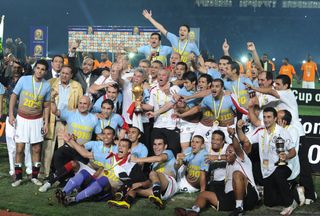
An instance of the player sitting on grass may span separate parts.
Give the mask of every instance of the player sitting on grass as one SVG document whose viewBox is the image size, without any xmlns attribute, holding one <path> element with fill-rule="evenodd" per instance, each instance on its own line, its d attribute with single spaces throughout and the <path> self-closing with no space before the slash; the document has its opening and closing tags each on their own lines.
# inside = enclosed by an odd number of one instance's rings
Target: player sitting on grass
<svg viewBox="0 0 320 216">
<path fill-rule="evenodd" d="M 153 148 L 155 156 L 153 156 L 142 158 L 137 158 L 131 155 L 131 162 L 140 163 L 152 163 L 152 170 L 149 174 L 149 178 L 152 183 L 152 187 L 145 189 L 138 189 L 132 190 L 128 192 L 128 196 L 123 200 L 119 201 L 114 200 L 112 201 L 108 201 L 109 205 L 118 207 L 122 208 L 126 208 L 130 207 L 133 203 L 135 196 L 138 195 L 145 197 L 148 197 L 150 201 L 160 208 L 163 208 L 164 206 L 163 200 L 166 200 L 170 198 L 176 193 L 178 189 L 177 184 L 175 179 L 176 173 L 174 168 L 175 158 L 172 151 L 167 148 L 167 143 L 166 139 L 162 136 L 155 136 L 153 144 Z"/>
<path fill-rule="evenodd" d="M 204 139 L 201 135 L 197 135 L 193 137 L 191 143 L 191 147 L 189 147 L 182 153 L 177 153 L 177 160 L 174 167 L 178 170 L 178 174 L 177 179 L 179 192 L 188 192 L 190 193 L 199 191 L 205 191 L 206 183 L 206 172 L 208 169 L 208 165 L 205 161 L 205 158 L 208 153 L 204 148 Z"/>
</svg>

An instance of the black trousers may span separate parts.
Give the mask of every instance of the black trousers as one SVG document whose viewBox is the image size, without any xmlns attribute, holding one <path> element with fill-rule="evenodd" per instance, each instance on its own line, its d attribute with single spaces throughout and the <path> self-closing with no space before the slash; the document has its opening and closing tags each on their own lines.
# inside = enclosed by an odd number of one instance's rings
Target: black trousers
<svg viewBox="0 0 320 216">
<path fill-rule="evenodd" d="M 260 159 L 259 150 L 259 145 L 255 144 L 251 146 L 253 147 L 252 148 L 251 151 L 248 156 L 250 159 L 252 163 L 252 168 L 254 180 L 257 186 L 258 185 L 263 185 L 263 179 L 261 171 Z"/>
<path fill-rule="evenodd" d="M 308 161 L 308 146 L 306 143 L 305 136 L 301 136 L 303 137 L 300 137 L 300 146 L 298 156 L 299 154 L 300 169 L 300 173 L 299 184 L 304 187 L 305 191 L 305 196 L 308 200 L 309 199 L 315 200 L 315 191 L 312 176 L 312 170 L 311 165 Z"/>
<path fill-rule="evenodd" d="M 76 160 L 81 162 L 85 164 L 86 164 L 90 161 L 87 159 L 82 157 L 78 152 L 68 145 L 66 144 L 65 144 L 59 148 L 55 151 L 53 159 L 54 167 L 55 170 L 59 170 L 67 163 L 72 160 Z"/>
<path fill-rule="evenodd" d="M 299 203 L 299 198 L 297 192 L 295 188 L 290 189 L 290 186 L 288 180 L 287 182 L 287 178 L 291 175 L 291 171 L 289 167 L 285 166 L 278 166 L 274 172 L 268 177 L 264 179 L 264 203 L 265 205 L 270 207 L 277 206 L 282 206 L 287 207 L 291 205 L 294 199 Z"/>
<path fill-rule="evenodd" d="M 153 143 L 154 137 L 158 136 L 158 135 L 162 136 L 166 138 L 168 143 L 168 149 L 172 150 L 175 156 L 179 153 L 181 152 L 180 137 L 180 133 L 179 129 L 171 130 L 164 128 L 153 128 L 151 138 L 151 143 Z"/>
</svg>

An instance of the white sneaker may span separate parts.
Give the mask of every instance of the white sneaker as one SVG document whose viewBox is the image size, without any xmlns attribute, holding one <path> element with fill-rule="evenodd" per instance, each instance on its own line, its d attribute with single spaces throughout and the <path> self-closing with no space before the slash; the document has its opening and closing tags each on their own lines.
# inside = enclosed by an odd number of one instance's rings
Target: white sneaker
<svg viewBox="0 0 320 216">
<path fill-rule="evenodd" d="M 311 199 L 305 199 L 305 205 L 309 205 L 313 203 L 314 201 Z"/>
<path fill-rule="evenodd" d="M 39 192 L 47 192 L 48 189 L 51 188 L 51 184 L 48 182 L 46 182 L 46 183 L 42 185 L 39 189 Z"/>
<path fill-rule="evenodd" d="M 36 178 L 31 178 L 31 182 L 38 186 L 42 186 L 42 182 Z"/>
<path fill-rule="evenodd" d="M 20 179 L 15 181 L 11 184 L 12 186 L 13 187 L 18 187 L 22 182 L 22 180 Z"/>
<path fill-rule="evenodd" d="M 295 208 L 297 208 L 298 205 L 296 201 L 294 200 L 292 204 L 288 207 L 283 209 L 280 214 L 286 216 L 287 216 L 291 215 Z"/>
<path fill-rule="evenodd" d="M 303 206 L 306 200 L 304 193 L 304 187 L 302 186 L 300 186 L 296 188 L 298 193 L 300 204 L 299 202 L 299 206 Z"/>
</svg>

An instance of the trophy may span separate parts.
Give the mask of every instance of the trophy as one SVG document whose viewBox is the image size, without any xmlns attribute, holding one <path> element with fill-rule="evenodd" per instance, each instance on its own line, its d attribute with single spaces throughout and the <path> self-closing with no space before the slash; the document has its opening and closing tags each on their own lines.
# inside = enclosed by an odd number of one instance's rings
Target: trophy
<svg viewBox="0 0 320 216">
<path fill-rule="evenodd" d="M 134 112 L 137 113 L 141 113 L 143 111 L 141 107 L 142 97 L 143 92 L 144 90 L 142 86 L 140 85 L 136 85 L 138 86 L 134 86 L 132 90 L 132 94 L 134 95 L 135 99 L 135 107 Z"/>
<path fill-rule="evenodd" d="M 285 145 L 286 141 L 282 138 L 280 136 L 276 138 L 275 141 L 276 148 L 276 152 L 279 154 L 283 152 L 285 152 Z M 282 161 L 279 157 L 279 161 L 274 164 L 277 166 L 283 166 L 289 164 L 285 161 Z"/>
</svg>

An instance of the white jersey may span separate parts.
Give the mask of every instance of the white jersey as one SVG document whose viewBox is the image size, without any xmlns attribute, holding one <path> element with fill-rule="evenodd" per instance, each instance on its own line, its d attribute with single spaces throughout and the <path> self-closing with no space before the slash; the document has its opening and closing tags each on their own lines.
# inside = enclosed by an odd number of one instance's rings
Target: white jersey
<svg viewBox="0 0 320 216">
<path fill-rule="evenodd" d="M 166 95 L 160 88 L 158 84 L 157 85 L 157 86 L 152 89 L 151 88 L 150 96 L 149 105 L 153 106 L 155 111 L 159 110 L 162 106 L 168 102 L 169 102 L 173 101 L 172 94 L 175 93 L 179 92 L 180 88 L 177 86 L 171 86 L 170 89 L 170 94 Z M 174 113 L 174 109 L 171 109 L 166 112 L 159 115 L 155 120 L 154 124 L 154 128 L 166 128 L 170 130 L 172 130 L 176 128 L 177 124 L 177 120 L 172 119 L 172 114 Z"/>
<path fill-rule="evenodd" d="M 213 179 L 210 180 L 217 181 L 221 181 L 225 180 L 226 176 L 226 168 L 218 168 L 212 171 L 214 172 L 213 175 Z M 223 149 L 222 147 L 221 151 L 216 152 L 212 150 L 208 153 L 211 155 L 219 156 L 224 155 L 226 154 L 226 150 L 228 146 L 228 144 L 224 144 Z M 225 164 L 225 161 L 221 161 L 222 163 L 224 162 Z M 213 162 L 216 163 L 220 163 L 218 162 Z"/>
<path fill-rule="evenodd" d="M 255 130 L 252 136 L 248 136 L 248 138 L 251 144 L 258 143 L 259 145 L 259 151 L 261 166 L 261 170 L 263 178 L 266 178 L 270 176 L 275 170 L 277 166 L 274 164 L 278 162 L 279 158 L 278 154 L 276 150 L 275 140 L 280 136 L 281 138 L 285 140 L 285 147 L 284 147 L 286 152 L 291 149 L 295 147 L 295 144 L 294 144 L 290 135 L 287 130 L 276 124 L 276 125 L 273 131 L 269 134 L 265 128 L 266 127 L 260 127 Z M 288 162 L 288 166 L 292 171 L 292 164 Z"/>
<path fill-rule="evenodd" d="M 297 129 L 300 137 L 305 135 L 304 129 L 299 119 L 298 109 L 298 105 L 294 94 L 293 93 L 291 89 L 286 89 L 288 90 L 283 90 L 277 91 L 280 97 L 280 102 L 277 107 L 277 110 L 287 110 L 291 113 L 292 117 L 292 121 L 291 123 L 294 127 L 298 128 Z"/>
<path fill-rule="evenodd" d="M 242 172 L 247 178 L 249 183 L 254 187 L 257 192 L 256 183 L 255 185 L 252 169 L 252 164 L 250 160 L 247 155 L 243 152 L 244 158 L 243 160 L 237 156 L 237 157 L 234 163 L 232 164 L 227 164 L 226 170 L 226 174 L 225 193 L 227 193 L 234 190 L 233 189 L 232 180 L 233 178 L 233 172 L 238 171 Z"/>
<path fill-rule="evenodd" d="M 288 132 L 292 138 L 292 140 L 294 144 L 296 152 L 296 156 L 288 161 L 288 162 L 292 168 L 292 172 L 288 180 L 293 180 L 299 175 L 300 171 L 300 165 L 298 153 L 299 149 L 299 135 L 297 129 L 291 125 L 289 125 L 289 126 L 285 128 Z"/>
</svg>

